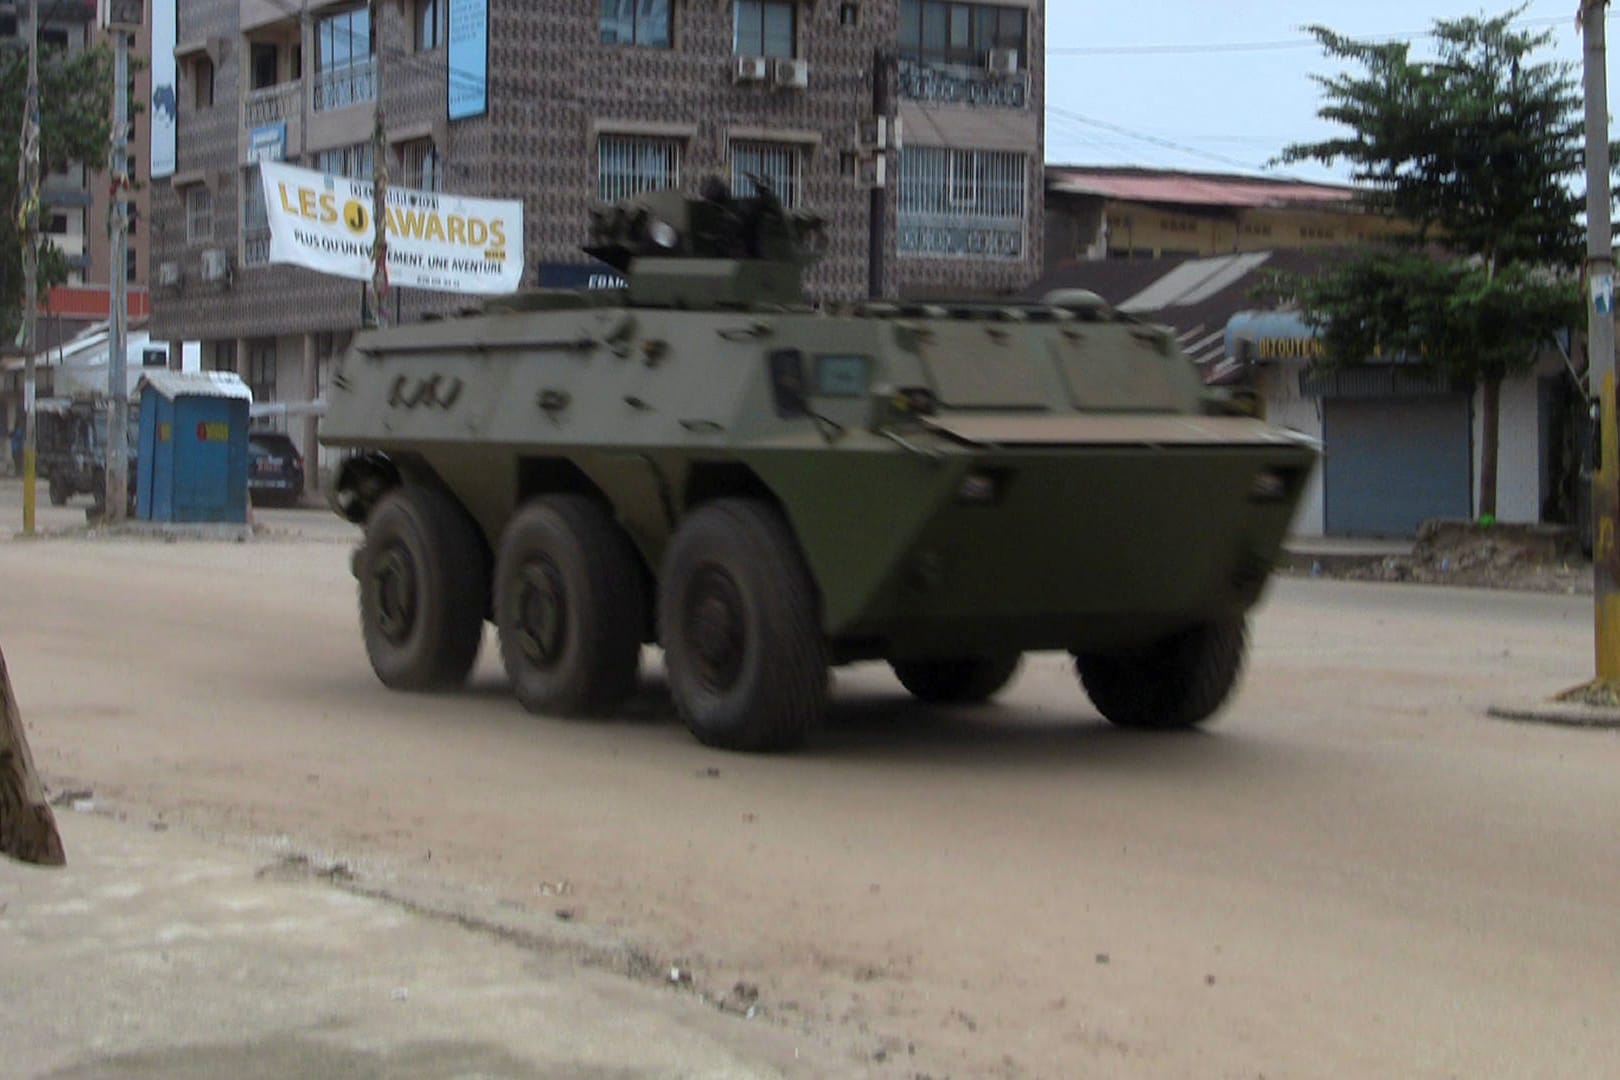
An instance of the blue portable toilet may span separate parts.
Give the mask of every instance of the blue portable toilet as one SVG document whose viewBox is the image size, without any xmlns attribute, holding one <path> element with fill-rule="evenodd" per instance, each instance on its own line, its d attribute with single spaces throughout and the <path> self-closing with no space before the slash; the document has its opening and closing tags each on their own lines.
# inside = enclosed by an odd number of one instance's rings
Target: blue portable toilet
<svg viewBox="0 0 1620 1080">
<path fill-rule="evenodd" d="M 153 369 L 143 374 L 138 389 L 140 408 L 136 516 L 143 520 L 177 523 L 245 523 L 247 518 L 248 423 L 252 392 L 237 374 L 225 372 L 184 373 Z"/>
</svg>

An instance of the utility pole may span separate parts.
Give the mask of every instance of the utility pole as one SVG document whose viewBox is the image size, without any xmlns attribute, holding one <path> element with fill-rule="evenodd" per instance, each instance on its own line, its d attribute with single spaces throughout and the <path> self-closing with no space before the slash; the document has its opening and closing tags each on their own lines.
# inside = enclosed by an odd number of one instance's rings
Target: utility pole
<svg viewBox="0 0 1620 1080">
<path fill-rule="evenodd" d="M 1620 545 L 1616 544 L 1620 522 L 1620 439 L 1616 421 L 1614 291 L 1605 18 L 1608 0 L 1581 0 L 1580 13 L 1584 38 L 1585 143 L 1588 227 L 1587 274 L 1588 295 L 1588 377 L 1592 400 L 1597 401 L 1600 438 L 1598 464 L 1592 479 L 1592 521 L 1594 548 L 1595 644 L 1597 683 L 1620 688 Z"/>
<path fill-rule="evenodd" d="M 34 534 L 37 490 L 36 364 L 39 185 L 40 98 L 38 80 L 38 0 L 30 0 L 29 17 L 28 72 L 19 167 L 19 224 L 24 237 L 23 269 L 25 277 L 24 339 L 25 356 L 24 396 L 23 531 L 26 536 Z"/>
<path fill-rule="evenodd" d="M 129 397 L 126 373 L 127 343 L 127 283 L 128 177 L 129 77 L 128 45 L 129 31 L 126 25 L 115 23 L 110 26 L 115 42 L 115 101 L 110 170 L 112 197 L 109 225 L 111 242 L 109 304 L 109 354 L 107 442 L 105 464 L 105 519 L 116 524 L 127 517 L 128 481 L 128 455 L 127 432 Z"/>
<path fill-rule="evenodd" d="M 380 327 L 386 325 L 385 299 L 388 290 L 386 224 L 386 198 L 388 178 L 382 74 L 385 46 L 379 21 L 382 5 L 378 0 L 370 0 L 370 23 L 372 36 L 376 43 L 374 59 L 375 100 L 373 144 L 373 179 L 374 271 L 367 298 L 371 324 Z"/>
<path fill-rule="evenodd" d="M 876 142 L 874 163 L 875 173 L 869 194 L 868 295 L 872 300 L 884 297 L 886 269 L 888 175 L 887 162 L 890 133 L 895 127 L 890 101 L 892 73 L 896 64 L 896 57 L 881 46 L 874 51 L 872 79 L 873 87 L 873 115 L 881 133 Z M 856 153 L 863 153 L 865 148 L 858 147 Z"/>
</svg>

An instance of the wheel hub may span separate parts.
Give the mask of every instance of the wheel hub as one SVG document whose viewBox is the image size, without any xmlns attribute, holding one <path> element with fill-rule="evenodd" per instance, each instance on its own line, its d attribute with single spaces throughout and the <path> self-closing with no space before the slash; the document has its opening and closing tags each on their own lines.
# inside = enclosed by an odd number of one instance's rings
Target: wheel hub
<svg viewBox="0 0 1620 1080">
<path fill-rule="evenodd" d="M 560 573 L 548 559 L 527 563 L 520 573 L 516 628 L 519 647 L 530 663 L 543 667 L 551 666 L 559 660 L 566 646 L 567 607 L 565 590 Z"/>
<path fill-rule="evenodd" d="M 373 587 L 376 598 L 377 620 L 380 631 L 389 642 L 396 645 L 403 644 L 409 636 L 415 619 L 418 600 L 418 589 L 415 565 L 407 551 L 402 546 L 392 545 L 379 556 L 373 571 Z"/>
<path fill-rule="evenodd" d="M 736 683 L 742 668 L 746 639 L 742 599 L 732 578 L 719 568 L 708 567 L 697 575 L 688 594 L 686 616 L 686 637 L 692 648 L 696 673 L 704 688 L 714 692 L 725 692 Z"/>
</svg>

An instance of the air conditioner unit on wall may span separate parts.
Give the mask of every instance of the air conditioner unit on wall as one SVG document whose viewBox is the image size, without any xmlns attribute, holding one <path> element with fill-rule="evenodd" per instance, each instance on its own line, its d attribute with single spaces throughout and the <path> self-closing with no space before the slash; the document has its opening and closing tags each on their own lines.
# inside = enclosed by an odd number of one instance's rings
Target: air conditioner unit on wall
<svg viewBox="0 0 1620 1080">
<path fill-rule="evenodd" d="M 158 273 L 158 283 L 160 287 L 171 288 L 178 287 L 181 283 L 181 271 L 180 264 L 175 261 L 164 261 L 159 264 Z"/>
<path fill-rule="evenodd" d="M 207 282 L 228 282 L 230 278 L 230 265 L 228 253 L 222 249 L 207 249 L 202 252 L 201 262 L 202 270 L 202 279 Z"/>
<path fill-rule="evenodd" d="M 804 60 L 784 58 L 774 60 L 772 68 L 772 80 L 774 85 L 780 88 L 803 89 L 808 86 L 808 63 Z"/>
<path fill-rule="evenodd" d="M 754 56 L 734 56 L 733 82 L 763 82 L 769 74 L 767 58 Z"/>
<path fill-rule="evenodd" d="M 990 49 L 986 66 L 991 73 L 1003 75 L 1013 75 L 1019 73 L 1019 56 L 1016 49 Z"/>
</svg>

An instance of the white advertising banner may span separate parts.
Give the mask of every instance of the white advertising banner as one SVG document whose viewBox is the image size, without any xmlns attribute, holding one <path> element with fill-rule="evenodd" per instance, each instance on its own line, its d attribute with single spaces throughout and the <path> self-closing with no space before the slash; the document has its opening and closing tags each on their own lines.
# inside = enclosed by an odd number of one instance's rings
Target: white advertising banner
<svg viewBox="0 0 1620 1080">
<path fill-rule="evenodd" d="M 152 0 L 151 50 L 150 67 L 151 100 L 149 104 L 150 132 L 150 176 L 155 179 L 172 176 L 176 169 L 176 139 L 177 85 L 174 52 L 177 34 L 176 0 Z"/>
<path fill-rule="evenodd" d="M 521 201 L 487 199 L 388 187 L 386 202 L 387 270 L 389 285 L 484 295 L 512 293 L 520 287 L 523 271 L 523 209 Z M 269 262 L 298 265 L 343 278 L 368 282 L 373 277 L 373 183 L 269 161 L 259 164 L 271 234 Z"/>
</svg>

